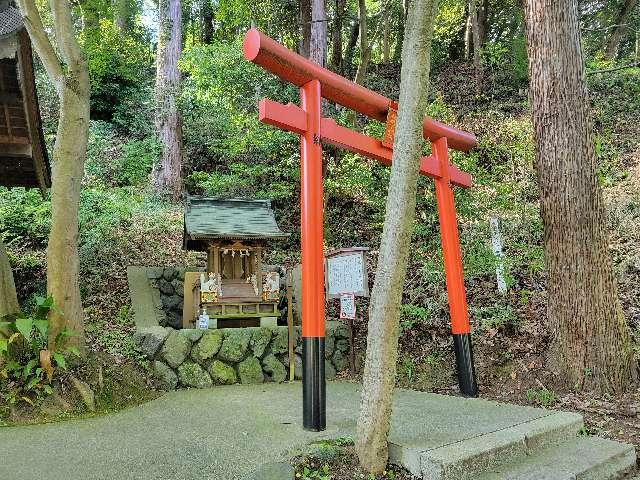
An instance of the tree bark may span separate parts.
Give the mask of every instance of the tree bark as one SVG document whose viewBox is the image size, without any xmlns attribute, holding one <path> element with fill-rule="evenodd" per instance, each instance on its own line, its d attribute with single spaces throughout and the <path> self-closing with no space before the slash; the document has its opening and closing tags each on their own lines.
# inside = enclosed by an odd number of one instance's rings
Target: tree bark
<svg viewBox="0 0 640 480">
<path fill-rule="evenodd" d="M 636 370 L 629 333 L 619 300 L 610 256 L 605 210 L 596 174 L 596 157 L 580 37 L 578 0 L 525 0 L 525 11 L 529 58 L 530 92 L 536 147 L 536 166 L 540 187 L 541 214 L 544 226 L 544 249 L 548 280 L 548 309 L 549 327 L 554 336 L 552 351 L 562 378 L 570 387 L 596 389 L 608 392 L 622 392 L 635 380 Z"/>
<path fill-rule="evenodd" d="M 612 60 L 616 58 L 618 54 L 618 51 L 621 40 L 627 29 L 626 23 L 632 10 L 637 6 L 639 0 L 624 0 L 614 19 L 614 27 L 605 44 L 605 59 Z"/>
<path fill-rule="evenodd" d="M 400 98 L 385 218 L 374 287 L 371 295 L 366 356 L 360 414 L 358 422 L 356 448 L 360 463 L 365 470 L 374 473 L 380 473 L 385 469 L 388 458 L 388 442 L 398 347 L 398 326 L 413 223 L 415 214 L 417 184 L 421 150 L 423 143 L 422 124 L 426 109 L 430 66 L 430 53 L 434 22 L 437 10 L 437 0 L 415 0 L 411 3 L 402 57 Z"/>
<path fill-rule="evenodd" d="M 310 58 L 311 46 L 311 19 L 312 21 L 311 12 L 311 0 L 299 0 L 299 14 L 301 30 L 301 43 L 299 49 L 299 53 L 306 58 Z"/>
<path fill-rule="evenodd" d="M 211 44 L 213 40 L 214 31 L 214 27 L 213 23 L 215 17 L 213 8 L 211 4 L 210 0 L 204 0 L 202 7 L 201 15 L 202 19 L 202 42 L 205 44 Z"/>
<path fill-rule="evenodd" d="M 182 14 L 180 0 L 160 0 L 159 9 L 159 23 L 156 84 L 157 109 L 156 118 L 156 126 L 162 147 L 162 153 L 160 161 L 155 165 L 152 174 L 152 180 L 155 188 L 159 193 L 171 195 L 175 199 L 180 198 L 182 191 L 182 122 L 180 113 L 178 109 L 177 100 L 180 90 L 180 73 L 178 67 L 178 61 L 181 54 L 182 44 L 181 26 L 182 22 Z"/>
<path fill-rule="evenodd" d="M 332 36 L 331 40 L 332 44 L 332 55 L 331 62 L 335 71 L 341 73 L 342 71 L 342 51 L 343 47 L 342 40 L 342 33 L 346 3 L 346 0 L 335 0 L 335 17 L 332 26 Z"/>
<path fill-rule="evenodd" d="M 388 2 L 383 2 L 382 18 L 379 20 L 383 22 L 382 54 L 382 64 L 388 64 L 390 60 L 390 34 L 391 24 L 389 12 L 389 6 Z"/>
<path fill-rule="evenodd" d="M 52 223 L 47 250 L 47 286 L 48 294 L 53 297 L 56 307 L 49 315 L 51 329 L 50 346 L 57 333 L 67 327 L 84 338 L 83 311 L 79 283 L 80 265 L 77 240 L 78 234 L 78 214 L 81 186 L 86 156 L 89 122 L 89 83 L 87 74 L 86 78 L 67 78 L 61 92 L 60 105 L 60 116 L 53 155 L 54 161 L 51 194 Z"/>
<path fill-rule="evenodd" d="M 0 238 L 0 319 L 8 315 L 18 313 L 19 307 L 14 280 L 13 275 L 9 261 L 4 244 Z M 0 336 L 2 333 L 0 330 Z"/>
<path fill-rule="evenodd" d="M 325 10 L 325 0 L 311 0 L 312 5 L 311 21 L 311 34 L 310 53 L 309 58 L 314 62 L 324 67 L 326 62 L 327 48 L 327 28 Z"/>
<path fill-rule="evenodd" d="M 349 38 L 345 53 L 343 64 L 343 74 L 348 77 L 351 77 L 353 69 L 353 59 L 355 48 L 357 44 L 359 36 L 359 23 L 360 22 L 356 21 L 351 25 Z"/>
<path fill-rule="evenodd" d="M 405 27 L 410 0 L 402 0 L 402 7 L 400 17 L 397 24 L 397 41 L 396 46 L 394 52 L 394 61 L 399 62 L 401 59 L 405 31 Z"/>
<path fill-rule="evenodd" d="M 60 101 L 60 110 L 56 141 L 54 146 L 51 197 L 52 220 L 47 251 L 47 293 L 52 296 L 56 307 L 49 314 L 50 327 L 49 348 L 55 350 L 55 338 L 64 327 L 72 330 L 77 334 L 70 340 L 79 347 L 84 347 L 84 318 L 79 285 L 78 222 L 79 200 L 88 140 L 89 112 L 89 96 L 90 92 L 88 66 L 76 37 L 69 0 L 49 0 L 53 21 L 53 27 L 59 58 L 46 32 L 34 0 L 18 0 L 25 24 L 35 50 L 40 58 L 50 79 L 54 85 Z"/>
<path fill-rule="evenodd" d="M 464 42 L 465 46 L 464 55 L 464 59 L 468 61 L 471 59 L 471 54 L 473 43 L 473 24 L 471 14 L 471 1 L 468 5 L 469 10 L 469 14 L 468 14 L 466 23 L 465 32 Z"/>
<path fill-rule="evenodd" d="M 131 29 L 132 23 L 132 19 L 135 7 L 135 4 L 130 0 L 113 0 L 114 22 L 117 29 L 121 32 L 125 32 Z"/>
<path fill-rule="evenodd" d="M 476 93 L 480 93 L 482 89 L 482 72 L 481 53 L 483 45 L 482 40 L 482 32 L 480 8 L 480 0 L 470 0 L 469 6 L 470 10 L 471 27 L 473 42 L 473 60 L 476 82 Z"/>
</svg>

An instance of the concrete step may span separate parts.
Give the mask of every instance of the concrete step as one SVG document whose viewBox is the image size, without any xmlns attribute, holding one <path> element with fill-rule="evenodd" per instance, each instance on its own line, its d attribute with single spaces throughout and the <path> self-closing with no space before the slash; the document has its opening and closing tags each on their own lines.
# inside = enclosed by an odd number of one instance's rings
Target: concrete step
<svg viewBox="0 0 640 480">
<path fill-rule="evenodd" d="M 482 473 L 511 461 L 515 458 L 526 456 L 547 446 L 561 443 L 576 437 L 578 432 L 583 426 L 583 420 L 580 415 L 573 413 L 546 411 L 541 411 L 540 416 L 528 419 L 499 428 L 464 437 L 438 445 L 403 444 L 395 443 L 391 438 L 390 447 L 390 458 L 393 463 L 401 464 L 415 475 L 430 480 L 472 480 Z M 467 416 L 468 421 L 474 422 L 473 416 Z M 500 416 L 500 409 L 493 413 Z"/>
<path fill-rule="evenodd" d="M 478 480 L 616 480 L 621 478 L 635 467 L 636 459 L 635 450 L 633 446 L 595 437 L 578 437 L 572 440 L 560 444 L 549 446 L 523 458 L 516 458 L 513 463 L 490 469 L 484 473 L 475 477 Z"/>
</svg>

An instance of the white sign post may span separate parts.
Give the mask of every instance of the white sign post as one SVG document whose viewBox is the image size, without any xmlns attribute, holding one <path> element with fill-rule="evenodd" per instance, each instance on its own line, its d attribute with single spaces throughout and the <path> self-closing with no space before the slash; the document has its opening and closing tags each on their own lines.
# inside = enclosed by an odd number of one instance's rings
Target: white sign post
<svg viewBox="0 0 640 480">
<path fill-rule="evenodd" d="M 361 246 L 329 252 L 326 256 L 325 278 L 326 282 L 326 296 L 330 299 L 340 299 L 340 319 L 347 321 L 350 347 L 350 372 L 355 373 L 355 360 L 353 346 L 353 324 L 356 317 L 356 306 L 355 297 L 369 297 L 368 278 L 366 266 L 365 253 L 369 249 Z"/>
</svg>

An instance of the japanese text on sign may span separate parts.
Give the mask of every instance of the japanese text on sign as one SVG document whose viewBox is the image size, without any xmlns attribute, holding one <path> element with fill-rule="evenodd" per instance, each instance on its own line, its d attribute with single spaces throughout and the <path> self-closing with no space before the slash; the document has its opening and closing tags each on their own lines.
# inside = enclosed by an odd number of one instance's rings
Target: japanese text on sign
<svg viewBox="0 0 640 480">
<path fill-rule="evenodd" d="M 363 283 L 364 277 L 363 255 L 359 252 L 351 254 L 337 256 L 328 258 L 327 262 L 328 292 L 329 295 L 338 295 L 342 293 L 353 292 L 361 292 L 365 290 Z"/>
</svg>

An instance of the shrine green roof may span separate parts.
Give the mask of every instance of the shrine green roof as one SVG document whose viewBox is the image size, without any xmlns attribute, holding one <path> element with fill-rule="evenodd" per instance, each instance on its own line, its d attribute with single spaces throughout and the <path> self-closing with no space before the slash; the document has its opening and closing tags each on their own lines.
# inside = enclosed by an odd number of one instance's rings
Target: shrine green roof
<svg viewBox="0 0 640 480">
<path fill-rule="evenodd" d="M 289 235 L 282 232 L 277 225 L 270 200 L 225 199 L 190 196 L 187 200 L 184 217 L 184 248 L 188 250 L 203 250 L 202 240 L 228 239 L 245 240 L 276 239 L 285 238 Z"/>
</svg>

